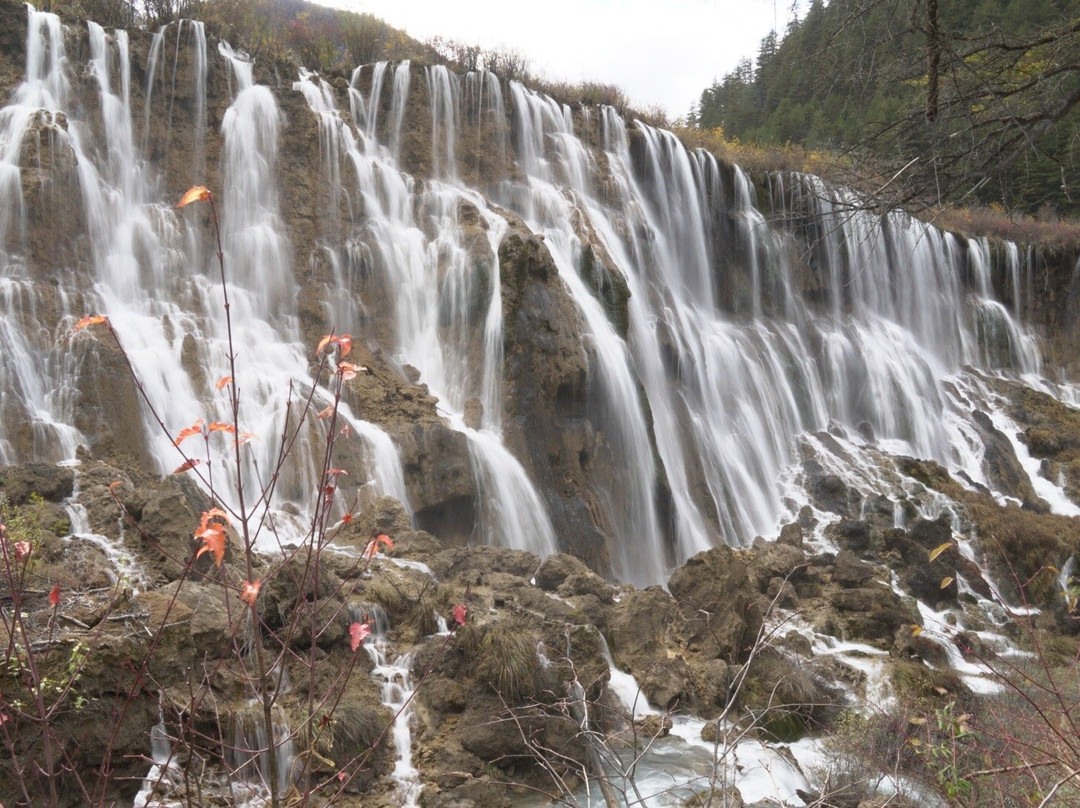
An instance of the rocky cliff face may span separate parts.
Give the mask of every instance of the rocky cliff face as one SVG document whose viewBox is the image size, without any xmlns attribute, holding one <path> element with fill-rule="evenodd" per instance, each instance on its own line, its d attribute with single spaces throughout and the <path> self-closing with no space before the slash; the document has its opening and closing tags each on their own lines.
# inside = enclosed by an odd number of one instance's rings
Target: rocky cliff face
<svg viewBox="0 0 1080 808">
<path fill-rule="evenodd" d="M 896 215 L 877 216 L 811 177 L 778 175 L 756 190 L 743 173 L 646 126 L 629 127 L 610 110 L 570 109 L 485 72 L 459 77 L 439 66 L 368 64 L 350 76 L 314 76 L 289 65 L 251 64 L 189 22 L 152 35 L 109 31 L 0 5 L 1 164 L 0 487 L 9 512 L 34 515 L 45 581 L 64 575 L 63 643 L 95 648 L 81 685 L 94 705 L 130 701 L 116 739 L 93 738 L 94 717 L 64 727 L 81 772 L 142 753 L 151 726 L 167 728 L 186 772 L 199 759 L 246 771 L 226 749 L 260 722 L 246 713 L 237 595 L 218 584 L 265 580 L 257 609 L 267 641 L 285 650 L 275 686 L 292 760 L 326 787 L 342 771 L 365 805 L 402 800 L 402 751 L 385 742 L 394 709 L 367 673 L 419 682 L 412 739 L 428 805 L 499 804 L 507 782 L 574 790 L 596 766 L 590 733 L 628 730 L 613 674 L 631 673 L 652 706 L 710 719 L 745 711 L 760 737 L 786 739 L 827 726 L 872 684 L 860 663 L 830 655 L 841 638 L 892 660 L 921 700 L 944 686 L 968 699 L 977 683 L 944 672 L 983 633 L 1020 641 L 999 619 L 1008 603 L 1037 604 L 1039 629 L 1070 636 L 1075 629 L 1056 574 L 1080 548 L 1074 390 L 1056 377 L 1075 341 L 1072 258 L 964 241 Z M 232 423 L 228 380 L 235 364 L 243 430 L 258 435 L 237 454 L 245 480 L 274 484 L 251 521 L 270 525 L 249 569 L 241 533 L 229 536 L 221 569 L 207 553 L 192 561 L 194 527 L 216 502 L 237 508 L 231 448 L 206 429 L 194 472 L 167 474 L 182 463 L 173 438 L 194 422 Z M 352 711 L 333 727 L 337 746 L 313 734 L 312 700 L 326 697 Z M 349 648 L 350 632 L 368 616 L 398 663 Z M 392 534 L 404 564 L 358 562 L 371 535 Z M 128 758 L 109 788 L 130 800 L 148 762 Z M 171 206 L 193 184 L 211 188 L 216 205 Z M 35 632 L 54 631 L 43 591 L 31 593 Z M 457 633 L 432 636 L 457 603 L 471 615 Z M 351 352 L 315 350 L 324 335 L 351 335 Z M 302 549 L 335 521 L 334 552 Z M 565 756 L 540 779 L 528 768 L 553 748 Z M 637 732 L 657 740 L 670 728 L 655 714 Z M 126 659 L 149 660 L 115 685 L 109 677 Z M 220 223 L 226 280 L 218 276 L 214 223 Z M 110 323 L 72 331 L 92 311 Z M 911 685 L 911 666 L 937 666 Z"/>
</svg>

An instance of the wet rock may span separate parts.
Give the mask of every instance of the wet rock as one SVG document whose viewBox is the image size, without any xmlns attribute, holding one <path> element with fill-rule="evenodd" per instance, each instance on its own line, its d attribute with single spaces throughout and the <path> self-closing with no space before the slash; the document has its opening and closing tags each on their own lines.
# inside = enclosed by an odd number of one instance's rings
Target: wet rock
<svg viewBox="0 0 1080 808">
<path fill-rule="evenodd" d="M 694 703 L 695 697 L 693 686 L 693 678 L 689 665 L 683 657 L 676 656 L 672 658 L 656 660 L 638 679 L 639 686 L 650 704 L 662 710 L 670 710 L 680 707 L 688 707 Z"/>
<path fill-rule="evenodd" d="M 680 620 L 677 606 L 670 594 L 659 587 L 651 587 L 645 590 L 632 590 L 624 593 L 619 602 L 612 607 L 607 636 L 617 666 L 635 675 L 644 674 L 655 661 L 667 658 L 669 645 L 678 645 L 675 629 Z"/>
<path fill-rule="evenodd" d="M 815 504 L 819 509 L 847 516 L 852 516 L 858 513 L 858 507 L 861 497 L 858 493 L 849 489 L 840 477 L 834 474 L 826 473 L 817 461 L 808 460 L 803 463 L 804 472 L 808 479 L 808 491 Z"/>
<path fill-rule="evenodd" d="M 1048 513 L 1050 509 L 1048 504 L 1036 495 L 1026 472 L 1020 463 L 1007 436 L 995 427 L 989 417 L 982 411 L 976 410 L 971 413 L 973 422 L 977 426 L 985 447 L 983 466 L 992 487 L 1023 502 L 1024 506 L 1041 513 Z"/>
<path fill-rule="evenodd" d="M 845 550 L 840 552 L 835 558 L 832 565 L 832 580 L 843 587 L 856 588 L 864 586 L 878 574 L 879 570 L 873 566 L 859 559 L 850 552 Z"/>
</svg>

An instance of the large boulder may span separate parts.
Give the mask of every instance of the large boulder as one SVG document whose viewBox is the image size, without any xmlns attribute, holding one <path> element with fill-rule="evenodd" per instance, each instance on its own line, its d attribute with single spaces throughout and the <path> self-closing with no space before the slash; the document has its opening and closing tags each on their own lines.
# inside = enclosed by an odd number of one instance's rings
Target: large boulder
<svg viewBox="0 0 1080 808">
<path fill-rule="evenodd" d="M 688 640 L 688 648 L 710 658 L 719 658 L 732 662 L 744 659 L 757 637 L 763 618 L 762 605 L 755 581 L 751 578 L 745 557 L 725 546 L 720 546 L 694 556 L 672 574 L 668 586 L 678 608 Z"/>
</svg>

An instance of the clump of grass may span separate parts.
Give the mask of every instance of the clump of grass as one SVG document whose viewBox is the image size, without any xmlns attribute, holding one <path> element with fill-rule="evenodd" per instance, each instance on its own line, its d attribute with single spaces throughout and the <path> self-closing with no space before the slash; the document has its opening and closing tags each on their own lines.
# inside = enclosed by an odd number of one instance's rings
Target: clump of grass
<svg viewBox="0 0 1080 808">
<path fill-rule="evenodd" d="M 478 643 L 476 665 L 477 677 L 485 682 L 510 704 L 519 704 L 539 694 L 542 688 L 540 664 L 536 652 L 536 640 L 528 633 L 507 625 L 498 624 L 487 627 Z"/>
</svg>

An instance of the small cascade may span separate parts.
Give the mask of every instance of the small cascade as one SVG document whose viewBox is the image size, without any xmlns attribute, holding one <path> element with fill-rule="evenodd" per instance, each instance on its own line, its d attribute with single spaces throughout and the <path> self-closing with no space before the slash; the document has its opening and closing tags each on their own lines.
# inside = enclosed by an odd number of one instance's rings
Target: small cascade
<svg viewBox="0 0 1080 808">
<path fill-rule="evenodd" d="M 640 717 L 648 715 L 657 715 L 658 711 L 650 705 L 633 675 L 619 669 L 615 665 L 606 638 L 600 633 L 601 648 L 609 669 L 609 678 L 607 687 L 615 696 L 628 717 L 632 721 L 637 721 Z"/>
<path fill-rule="evenodd" d="M 248 798 L 252 790 L 268 793 L 267 780 L 270 770 L 270 755 L 275 757 L 278 794 L 284 794 L 290 785 L 295 748 L 292 732 L 287 719 L 279 708 L 274 709 L 271 732 L 267 731 L 262 706 L 253 702 L 250 707 L 234 712 L 229 719 L 229 739 L 227 749 L 228 762 L 233 772 L 232 790 L 234 797 Z"/>
<path fill-rule="evenodd" d="M 361 622 L 372 620 L 372 634 L 363 646 L 374 664 L 372 675 L 383 682 L 381 694 L 382 703 L 394 714 L 392 737 L 397 754 L 392 775 L 398 784 L 397 803 L 405 808 L 417 808 L 422 787 L 419 771 L 412 762 L 412 729 L 415 722 L 414 708 L 412 703 L 414 692 L 411 672 L 413 657 L 411 652 L 399 655 L 391 662 L 389 658 L 390 646 L 386 635 L 389 629 L 389 620 L 383 609 L 378 605 L 350 606 L 350 620 Z"/>
<path fill-rule="evenodd" d="M 134 595 L 147 590 L 150 584 L 150 577 L 142 566 L 122 544 L 125 522 L 122 516 L 117 519 L 121 540 L 117 542 L 92 530 L 85 506 L 79 502 L 80 490 L 80 478 L 77 466 L 73 466 L 75 473 L 74 487 L 71 496 L 64 501 L 63 505 L 69 516 L 71 527 L 68 539 L 78 539 L 89 542 L 99 547 L 115 570 L 115 575 L 110 575 L 114 585 L 121 585 L 125 588 L 130 587 Z"/>
<path fill-rule="evenodd" d="M 159 707 L 159 722 L 151 727 L 150 736 L 152 765 L 133 801 L 133 808 L 154 808 L 163 804 L 155 798 L 155 792 L 164 780 L 173 784 L 175 771 L 173 765 L 173 748 L 163 713 Z"/>
<path fill-rule="evenodd" d="M 206 85 L 208 70 L 208 50 L 204 21 L 179 20 L 162 26 L 153 37 L 147 62 L 147 77 L 141 150 L 144 154 L 149 151 L 152 118 L 160 117 L 166 141 L 162 151 L 167 157 L 173 130 L 174 117 L 177 113 L 178 99 L 185 99 L 190 91 L 194 105 L 193 138 L 194 152 L 188 179 L 190 185 L 204 183 L 206 174 L 206 161 L 205 144 L 207 128 L 207 108 Z M 190 89 L 177 85 L 181 76 L 181 57 L 186 48 L 190 53 L 191 67 L 190 76 L 192 83 Z M 168 40 L 171 35 L 175 42 L 170 55 Z"/>
</svg>

